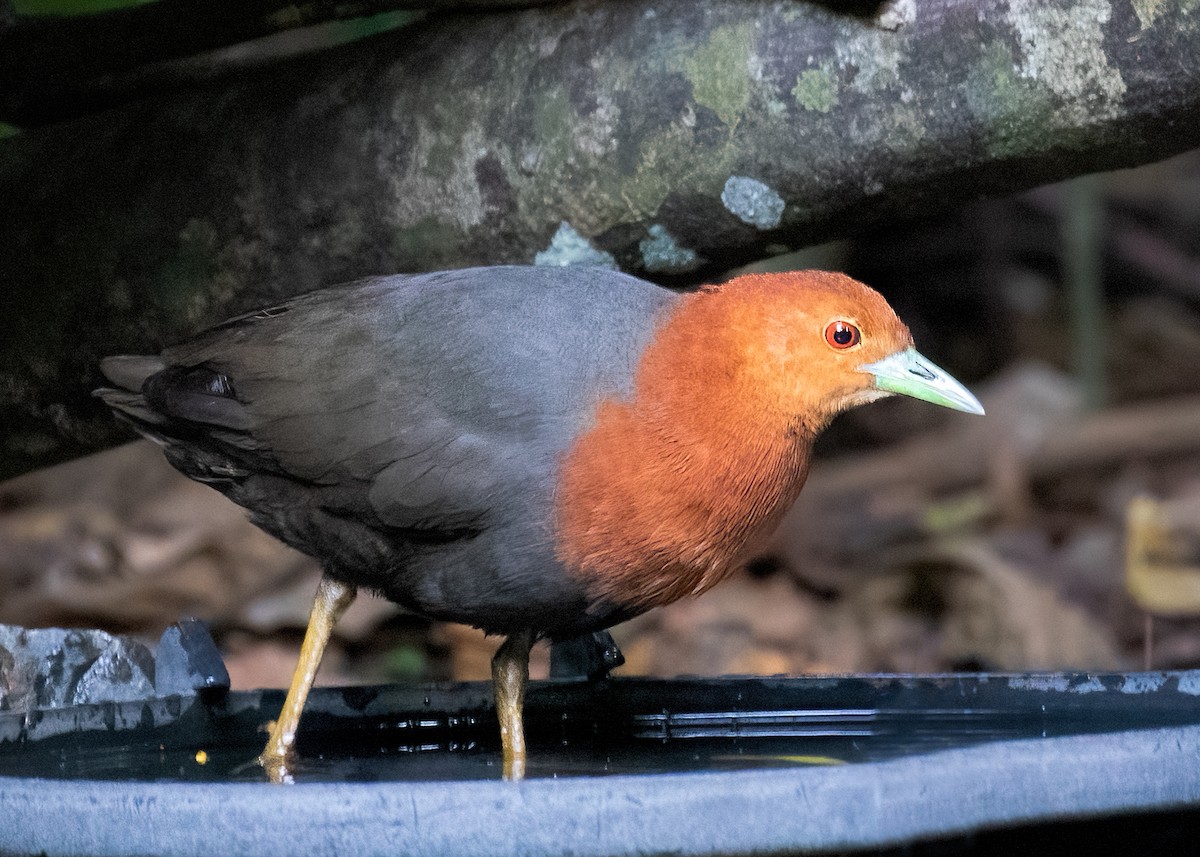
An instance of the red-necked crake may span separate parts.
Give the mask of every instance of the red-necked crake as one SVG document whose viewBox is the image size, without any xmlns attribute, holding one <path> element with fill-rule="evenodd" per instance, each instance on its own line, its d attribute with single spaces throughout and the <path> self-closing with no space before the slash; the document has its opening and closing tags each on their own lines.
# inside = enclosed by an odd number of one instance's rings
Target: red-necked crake
<svg viewBox="0 0 1200 857">
<path fill-rule="evenodd" d="M 159 442 L 172 465 L 242 505 L 261 528 L 322 562 L 324 569 L 296 673 L 261 760 L 274 780 L 285 780 L 300 713 L 333 625 L 362 586 L 417 612 L 506 636 L 492 664 L 506 776 L 521 778 L 526 757 L 521 713 L 530 647 L 538 638 L 566 639 L 603 629 L 659 605 L 703 592 L 731 574 L 751 538 L 775 526 L 805 483 L 813 440 L 837 413 L 897 392 L 973 414 L 983 410 L 967 389 L 915 351 L 910 333 L 879 293 L 841 274 L 813 271 L 745 276 L 683 294 L 619 273 L 594 268 L 496 267 L 370 279 L 317 291 L 226 322 L 153 356 L 112 356 L 101 367 L 113 386 L 96 393 L 139 431 Z"/>
</svg>

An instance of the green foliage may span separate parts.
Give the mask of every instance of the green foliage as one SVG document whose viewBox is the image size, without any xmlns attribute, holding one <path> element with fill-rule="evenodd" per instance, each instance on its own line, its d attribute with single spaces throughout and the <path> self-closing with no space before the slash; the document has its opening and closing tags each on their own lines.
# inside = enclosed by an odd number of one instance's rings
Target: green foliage
<svg viewBox="0 0 1200 857">
<path fill-rule="evenodd" d="M 54 15 L 65 16 L 90 14 L 144 4 L 155 0 L 12 0 L 13 11 L 19 16 L 38 15 Z"/>
<path fill-rule="evenodd" d="M 17 127 L 0 121 L 0 140 L 17 135 L 22 131 Z"/>
</svg>

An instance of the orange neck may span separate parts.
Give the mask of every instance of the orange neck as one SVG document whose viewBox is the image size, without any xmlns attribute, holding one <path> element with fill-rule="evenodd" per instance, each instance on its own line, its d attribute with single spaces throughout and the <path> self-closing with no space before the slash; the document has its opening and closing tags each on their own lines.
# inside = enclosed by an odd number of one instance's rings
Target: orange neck
<svg viewBox="0 0 1200 857">
<path fill-rule="evenodd" d="M 662 326 L 639 366 L 633 396 L 627 401 L 606 401 L 600 406 L 594 426 L 576 441 L 561 463 L 558 500 L 558 555 L 570 571 L 585 580 L 593 597 L 643 610 L 707 590 L 733 571 L 752 537 L 776 524 L 798 494 L 806 475 L 812 440 L 832 415 L 813 408 L 802 417 L 781 407 L 781 397 L 767 385 L 749 382 L 747 364 L 771 360 L 771 342 L 761 326 L 772 323 L 752 304 L 716 292 L 687 295 L 678 311 Z"/>
</svg>

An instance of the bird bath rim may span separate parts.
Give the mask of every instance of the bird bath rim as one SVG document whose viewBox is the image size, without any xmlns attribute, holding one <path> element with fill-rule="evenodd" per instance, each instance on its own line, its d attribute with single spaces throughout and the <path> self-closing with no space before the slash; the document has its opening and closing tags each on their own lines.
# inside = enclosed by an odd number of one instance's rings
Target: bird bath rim
<svg viewBox="0 0 1200 857">
<path fill-rule="evenodd" d="M 531 734 L 538 734 L 561 711 L 591 710 L 639 724 L 647 740 L 691 741 L 705 729 L 723 730 L 731 713 L 741 717 L 739 728 L 761 726 L 768 703 L 775 702 L 778 723 L 793 723 L 806 714 L 852 723 L 868 702 L 878 711 L 944 712 L 954 699 L 964 712 L 985 713 L 1005 703 L 1036 737 L 1002 739 L 853 764 L 529 779 L 519 784 L 490 780 L 357 782 L 299 782 L 290 788 L 255 782 L 152 782 L 0 776 L 0 854 L 197 854 L 201 853 L 282 854 L 296 849 L 354 855 L 403 850 L 415 854 L 575 853 L 704 854 L 886 847 L 919 839 L 1050 820 L 1200 807 L 1200 672 L 1175 673 L 797 677 L 652 680 L 617 677 L 597 684 L 575 681 L 534 682 L 530 690 Z M 197 724 L 222 725 L 214 710 L 248 724 L 282 701 L 281 691 L 232 692 L 220 703 L 182 697 L 45 712 L 25 720 L 28 741 L 74 741 L 62 728 L 77 723 L 81 736 L 148 729 L 197 731 Z M 314 739 L 386 712 L 439 708 L 468 731 L 489 729 L 490 688 L 485 682 L 407 687 L 327 688 L 316 691 L 305 722 Z M 13 748 L 12 717 L 0 718 L 0 764 Z M 1088 730 L 1103 718 L 1115 731 Z M 46 824 L 58 817 L 72 817 L 72 824 Z"/>
</svg>

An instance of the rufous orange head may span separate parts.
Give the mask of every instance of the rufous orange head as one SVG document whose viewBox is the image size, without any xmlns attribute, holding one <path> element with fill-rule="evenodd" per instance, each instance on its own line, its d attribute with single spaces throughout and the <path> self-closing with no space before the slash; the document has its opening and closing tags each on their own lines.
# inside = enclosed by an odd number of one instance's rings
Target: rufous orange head
<svg viewBox="0 0 1200 857">
<path fill-rule="evenodd" d="M 879 293 L 840 273 L 806 271 L 745 276 L 687 295 L 662 322 L 639 364 L 633 396 L 602 402 L 595 423 L 567 450 L 560 473 L 557 554 L 570 571 L 586 581 L 594 595 L 629 608 L 642 609 L 706 590 L 731 572 L 751 537 L 776 525 L 805 482 L 813 439 L 839 411 L 897 392 L 970 412 L 983 413 L 978 401 L 959 383 L 915 352 L 910 332 Z"/>
<path fill-rule="evenodd" d="M 737 371 L 743 374 L 741 389 L 759 391 L 759 405 L 805 416 L 811 430 L 820 430 L 837 412 L 893 394 L 903 394 L 974 414 L 984 412 L 977 399 L 958 382 L 916 351 L 910 331 L 878 292 L 844 274 L 821 271 L 803 271 L 777 274 L 745 275 L 700 293 L 699 300 L 710 297 L 723 304 L 728 334 L 741 345 Z"/>
</svg>

